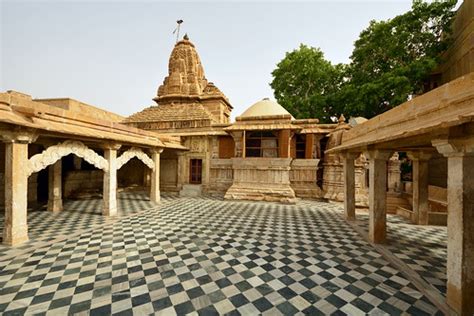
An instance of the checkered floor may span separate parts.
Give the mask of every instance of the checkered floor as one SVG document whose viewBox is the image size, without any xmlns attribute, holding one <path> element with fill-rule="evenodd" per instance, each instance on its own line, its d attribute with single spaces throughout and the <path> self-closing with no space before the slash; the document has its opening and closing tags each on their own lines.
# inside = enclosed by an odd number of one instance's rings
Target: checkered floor
<svg viewBox="0 0 474 316">
<path fill-rule="evenodd" d="M 17 247 L 10 247 L 0 244 L 0 260 L 13 255 L 40 247 L 52 242 L 63 239 L 83 231 L 116 219 L 102 216 L 103 201 L 100 199 L 86 199 L 82 200 L 68 200 L 64 201 L 64 211 L 56 213 L 46 211 L 46 206 L 41 206 L 34 208 L 28 209 L 29 242 Z M 118 217 L 129 216 L 140 211 L 156 207 L 143 192 L 122 192 L 118 194 Z M 3 209 L 0 213 L 0 236 L 2 235 L 4 216 Z M 173 200 L 172 196 L 164 196 L 164 201 Z"/>
<path fill-rule="evenodd" d="M 0 313 L 9 314 L 31 313 L 60 315 L 88 312 L 92 315 L 113 314 L 122 315 L 160 313 L 166 315 L 191 313 L 206 314 L 266 314 L 270 315 L 303 313 L 312 314 L 356 315 L 375 314 L 441 314 L 399 271 L 393 268 L 342 219 L 338 205 L 316 202 L 293 206 L 264 203 L 230 202 L 208 199 L 168 199 L 156 208 L 98 226 L 79 235 L 4 261 L 0 262 Z"/>
<path fill-rule="evenodd" d="M 446 272 L 447 250 L 447 228 L 440 226 L 432 226 L 412 225 L 408 220 L 396 215 L 388 215 L 388 224 L 387 235 L 388 243 L 387 247 L 392 253 L 404 262 L 421 276 L 430 284 L 436 288 L 441 294 L 446 295 Z M 359 226 L 367 231 L 368 229 L 368 214 L 358 214 L 357 217 Z"/>
</svg>

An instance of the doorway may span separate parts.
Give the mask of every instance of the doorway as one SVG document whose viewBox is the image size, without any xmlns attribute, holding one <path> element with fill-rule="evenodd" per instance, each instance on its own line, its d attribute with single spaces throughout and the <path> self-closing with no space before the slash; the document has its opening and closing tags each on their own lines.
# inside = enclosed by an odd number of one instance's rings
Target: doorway
<svg viewBox="0 0 474 316">
<path fill-rule="evenodd" d="M 189 182 L 192 184 L 201 184 L 202 182 L 202 159 L 191 159 L 190 162 L 190 177 Z"/>
</svg>

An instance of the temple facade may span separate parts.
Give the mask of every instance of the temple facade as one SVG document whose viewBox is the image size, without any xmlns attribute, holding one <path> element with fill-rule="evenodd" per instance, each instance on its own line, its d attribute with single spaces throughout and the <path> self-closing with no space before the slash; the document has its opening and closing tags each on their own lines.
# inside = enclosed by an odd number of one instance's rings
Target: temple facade
<svg viewBox="0 0 474 316">
<path fill-rule="evenodd" d="M 337 155 L 324 156 L 324 150 L 339 145 L 342 131 L 352 128 L 342 116 L 338 124 L 320 124 L 318 119 L 296 119 L 279 104 L 268 99 L 261 100 L 252 105 L 231 123 L 230 115 L 233 108 L 226 96 L 211 82 L 206 79 L 203 67 L 194 44 L 185 36 L 181 41 L 177 42 L 170 56 L 168 75 L 160 86 L 154 99 L 156 104 L 126 118 L 124 124 L 171 137 L 189 150 L 184 151 L 164 150 L 161 163 L 161 191 L 177 192 L 182 196 L 194 196 L 202 194 L 217 194 L 229 199 L 243 199 L 273 201 L 292 203 L 297 197 L 306 198 L 343 200 L 342 163 Z M 357 180 L 360 193 L 357 200 L 359 205 L 367 205 L 367 194 L 365 178 L 366 166 L 361 162 L 358 168 L 360 175 Z M 146 179 L 137 185 L 147 185 Z"/>
</svg>

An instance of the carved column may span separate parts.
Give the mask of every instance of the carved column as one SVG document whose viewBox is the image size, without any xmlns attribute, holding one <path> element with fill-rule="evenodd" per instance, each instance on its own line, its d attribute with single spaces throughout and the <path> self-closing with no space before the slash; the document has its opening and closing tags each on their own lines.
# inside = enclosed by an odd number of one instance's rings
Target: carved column
<svg viewBox="0 0 474 316">
<path fill-rule="evenodd" d="M 26 133 L 22 132 L 17 134 L 10 131 L 3 131 L 0 137 L 5 143 L 5 216 L 3 232 L 3 243 L 12 246 L 28 241 L 27 207 L 28 173 L 28 144 L 36 140 L 37 136 L 32 133 Z"/>
<path fill-rule="evenodd" d="M 77 170 L 81 170 L 82 162 L 82 158 L 74 155 L 73 158 L 74 169 Z"/>
<path fill-rule="evenodd" d="M 63 210 L 62 195 L 62 160 L 60 159 L 55 163 L 47 168 L 49 168 L 48 195 L 48 203 L 47 207 L 48 211 L 58 212 Z"/>
<path fill-rule="evenodd" d="M 448 186 L 447 190 L 448 214 L 448 235 L 447 258 L 447 303 L 460 315 L 474 315 L 474 309 L 474 197 L 474 136 L 470 136 L 470 139 L 444 139 L 431 141 L 440 153 L 448 158 Z"/>
<path fill-rule="evenodd" d="M 104 172 L 103 191 L 103 215 L 108 216 L 115 216 L 117 213 L 117 151 L 120 147 L 120 145 L 115 144 L 111 144 L 104 147 L 104 157 L 108 163 L 108 169 Z"/>
<path fill-rule="evenodd" d="M 400 170 L 401 163 L 399 159 L 399 155 L 396 151 L 389 160 L 388 167 L 388 191 L 394 193 L 394 192 L 398 192 L 400 191 L 401 183 L 401 168 Z"/>
<path fill-rule="evenodd" d="M 416 152 L 409 152 L 408 155 L 409 159 L 412 160 L 412 168 L 413 180 L 412 184 L 413 188 L 413 201 L 414 223 L 421 225 L 428 225 L 429 217 L 429 206 L 428 183 L 428 163 L 432 153 L 418 151 Z"/>
<path fill-rule="evenodd" d="M 289 158 L 290 156 L 290 148 L 291 142 L 290 142 L 292 135 L 291 131 L 289 130 L 280 130 L 279 135 L 279 145 L 278 143 L 279 149 L 279 153 L 278 157 L 281 158 Z"/>
<path fill-rule="evenodd" d="M 355 220 L 355 203 L 356 205 L 355 196 L 355 159 L 360 155 L 353 153 L 343 153 L 342 156 L 343 165 L 344 189 L 344 205 L 345 215 L 346 219 L 351 221 Z"/>
<path fill-rule="evenodd" d="M 365 154 L 369 161 L 369 238 L 372 243 L 385 243 L 386 239 L 386 207 L 387 185 L 387 162 L 392 153 L 391 151 L 373 150 L 368 150 Z"/>
<path fill-rule="evenodd" d="M 154 163 L 154 169 L 152 170 L 151 181 L 151 186 L 150 199 L 151 201 L 156 203 L 160 202 L 160 155 L 163 150 L 164 149 L 155 149 L 152 153 L 152 159 Z"/>
</svg>

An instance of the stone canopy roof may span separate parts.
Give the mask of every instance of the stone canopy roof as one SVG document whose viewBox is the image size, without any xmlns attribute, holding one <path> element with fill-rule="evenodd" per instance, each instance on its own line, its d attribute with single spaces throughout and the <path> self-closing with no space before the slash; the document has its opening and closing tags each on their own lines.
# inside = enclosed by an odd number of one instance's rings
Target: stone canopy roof
<svg viewBox="0 0 474 316">
<path fill-rule="evenodd" d="M 63 138 L 77 138 L 86 139 L 95 142 L 116 142 L 124 144 L 151 147 L 186 149 L 177 141 L 164 137 L 158 137 L 157 134 L 121 124 L 112 118 L 107 119 L 105 111 L 78 101 L 70 99 L 55 99 L 33 100 L 29 95 L 14 91 L 0 93 L 0 125 L 15 126 L 40 131 L 41 135 Z M 116 120 L 121 117 L 117 116 Z"/>
<path fill-rule="evenodd" d="M 156 106 L 156 105 L 146 108 L 140 112 L 134 114 L 124 120 L 124 123 L 143 122 L 172 121 L 197 120 L 210 120 L 211 114 L 200 103 L 194 102 L 189 104 L 171 104 Z"/>
<path fill-rule="evenodd" d="M 279 116 L 283 117 L 284 116 L 288 118 L 294 120 L 293 116 L 284 108 L 281 105 L 274 101 L 269 100 L 267 97 L 255 103 L 245 110 L 236 120 L 243 120 L 256 117 Z"/>
</svg>

